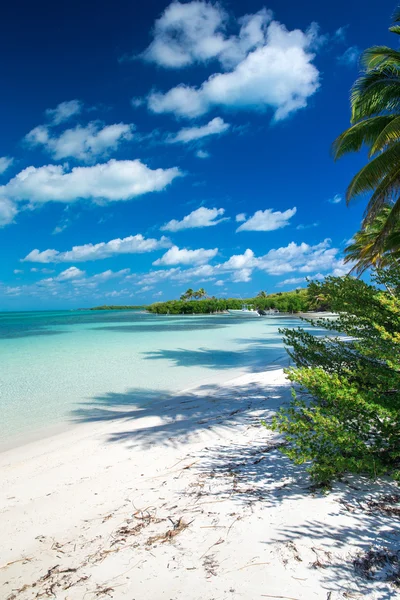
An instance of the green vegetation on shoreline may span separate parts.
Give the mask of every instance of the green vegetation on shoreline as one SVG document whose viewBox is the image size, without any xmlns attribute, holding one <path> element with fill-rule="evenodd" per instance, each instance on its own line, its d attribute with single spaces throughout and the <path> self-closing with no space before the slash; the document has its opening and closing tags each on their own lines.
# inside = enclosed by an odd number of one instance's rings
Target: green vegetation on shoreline
<svg viewBox="0 0 400 600">
<path fill-rule="evenodd" d="M 255 309 L 277 309 L 281 312 L 287 312 L 291 313 L 304 312 L 312 308 L 312 300 L 307 289 L 299 289 L 291 292 L 283 292 L 264 296 L 260 295 L 250 298 L 243 299 L 233 298 L 218 298 L 214 297 L 198 300 L 172 300 L 164 302 L 157 302 L 147 307 L 148 312 L 156 314 L 210 314 L 223 312 L 229 309 L 241 309 L 244 304 Z"/>
<path fill-rule="evenodd" d="M 180 300 L 171 300 L 163 302 L 157 302 L 150 305 L 104 305 L 91 308 L 90 310 L 134 310 L 141 309 L 154 314 L 211 314 L 224 312 L 229 309 L 241 309 L 244 304 L 252 308 L 265 310 L 276 309 L 284 313 L 292 313 L 305 312 L 311 310 L 318 310 L 328 308 L 321 303 L 319 298 L 314 298 L 313 289 L 312 285 L 306 289 L 299 289 L 287 292 L 280 292 L 268 295 L 264 292 L 260 292 L 257 296 L 243 299 L 235 298 L 226 298 L 208 297 L 196 300 L 188 298 L 195 297 L 188 294 L 183 294 Z"/>
</svg>

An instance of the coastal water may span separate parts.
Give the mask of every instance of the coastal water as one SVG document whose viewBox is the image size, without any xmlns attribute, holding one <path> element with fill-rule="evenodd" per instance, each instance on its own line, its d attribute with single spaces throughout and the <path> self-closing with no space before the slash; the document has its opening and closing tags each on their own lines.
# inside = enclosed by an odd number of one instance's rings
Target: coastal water
<svg viewBox="0 0 400 600">
<path fill-rule="evenodd" d="M 75 424 L 74 414 L 88 402 L 96 402 L 113 395 L 122 399 L 134 390 L 139 402 L 142 396 L 144 403 L 158 397 L 202 384 L 216 384 L 252 369 L 261 370 L 272 363 L 283 364 L 287 361 L 278 327 L 300 325 L 297 318 L 274 317 L 241 319 L 227 315 L 209 316 L 159 316 L 137 311 L 58 311 L 49 312 L 0 313 L 0 449 L 12 445 L 19 445 L 54 428 Z"/>
</svg>

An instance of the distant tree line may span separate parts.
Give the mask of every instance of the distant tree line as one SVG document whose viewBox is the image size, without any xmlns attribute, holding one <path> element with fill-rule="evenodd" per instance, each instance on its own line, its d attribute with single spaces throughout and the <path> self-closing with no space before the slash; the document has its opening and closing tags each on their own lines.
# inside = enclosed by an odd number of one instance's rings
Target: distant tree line
<svg viewBox="0 0 400 600">
<path fill-rule="evenodd" d="M 90 310 L 126 310 L 143 309 L 147 307 L 144 305 L 120 305 L 122 306 L 116 305 L 101 305 L 103 306 L 99 306 L 90 308 Z"/>
<path fill-rule="evenodd" d="M 218 298 L 214 296 L 204 298 L 206 292 L 201 288 L 198 292 L 193 292 L 192 288 L 180 296 L 181 300 L 172 300 L 164 302 L 158 302 L 147 306 L 147 311 L 151 313 L 160 314 L 210 314 L 223 312 L 229 309 L 242 309 L 243 303 L 255 309 L 269 310 L 267 309 L 275 309 L 285 313 L 291 313 L 304 312 L 310 310 L 315 310 L 319 308 L 319 302 L 318 298 L 313 298 L 307 289 L 300 289 L 289 292 L 281 292 L 274 294 L 267 295 L 266 292 L 261 292 L 255 297 L 243 299 L 233 298 Z"/>
</svg>

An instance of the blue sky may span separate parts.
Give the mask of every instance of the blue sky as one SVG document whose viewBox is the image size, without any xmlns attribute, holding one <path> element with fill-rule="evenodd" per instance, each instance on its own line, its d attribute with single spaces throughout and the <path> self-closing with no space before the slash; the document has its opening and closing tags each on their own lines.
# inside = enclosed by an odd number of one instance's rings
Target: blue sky
<svg viewBox="0 0 400 600">
<path fill-rule="evenodd" d="M 122 0 L 55 3 L 41 0 L 35 3 L 10 3 L 3 7 L 1 27 L 2 133 L 0 144 L 0 310 L 70 308 L 104 304 L 147 303 L 178 296 L 189 287 L 204 287 L 210 295 L 252 295 L 263 289 L 273 293 L 304 285 L 304 277 L 343 273 L 342 249 L 359 225 L 365 203 L 346 208 L 343 198 L 346 186 L 366 157 L 361 154 L 334 163 L 329 152 L 332 141 L 349 123 L 349 90 L 357 74 L 359 51 L 371 45 L 396 43 L 388 30 L 393 2 L 371 3 L 367 11 L 361 1 L 327 3 L 294 1 L 209 3 L 205 2 L 169 3 L 153 0 L 143 3 Z"/>
</svg>

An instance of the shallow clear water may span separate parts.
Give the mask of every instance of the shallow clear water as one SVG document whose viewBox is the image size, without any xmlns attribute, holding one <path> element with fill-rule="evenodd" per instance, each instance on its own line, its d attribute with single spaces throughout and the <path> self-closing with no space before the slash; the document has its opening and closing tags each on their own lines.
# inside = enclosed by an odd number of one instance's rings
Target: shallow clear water
<svg viewBox="0 0 400 600">
<path fill-rule="evenodd" d="M 141 396 L 147 403 L 151 397 L 159 397 L 162 392 L 171 393 L 205 383 L 217 383 L 236 376 L 239 370 L 262 369 L 274 360 L 281 364 L 287 362 L 278 328 L 284 326 L 296 326 L 300 324 L 297 318 L 274 317 L 247 319 L 235 318 L 229 315 L 209 316 L 158 316 L 136 311 L 58 311 L 51 312 L 0 313 L 0 446 L 18 439 L 20 443 L 36 432 L 74 421 L 73 414 L 90 401 L 97 402 L 110 395 L 122 399 L 135 393 L 140 403 Z"/>
</svg>

